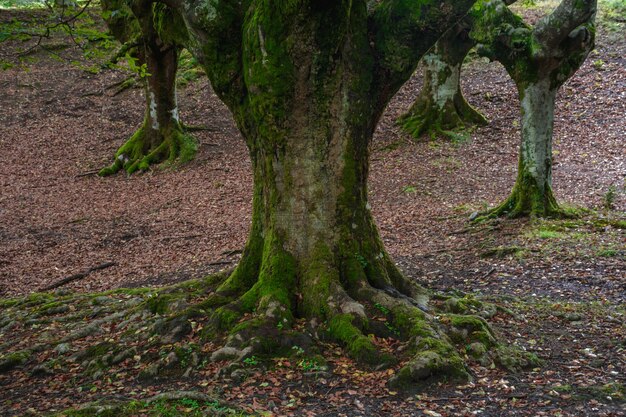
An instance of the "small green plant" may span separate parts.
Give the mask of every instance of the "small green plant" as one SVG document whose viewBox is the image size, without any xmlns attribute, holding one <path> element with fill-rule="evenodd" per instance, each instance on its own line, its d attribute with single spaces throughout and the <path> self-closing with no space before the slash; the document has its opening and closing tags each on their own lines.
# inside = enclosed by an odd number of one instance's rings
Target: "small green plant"
<svg viewBox="0 0 626 417">
<path fill-rule="evenodd" d="M 391 332 L 395 335 L 399 337 L 400 335 L 400 334 L 399 330 L 389 323 L 390 322 L 385 322 L 385 327 Z"/>
<path fill-rule="evenodd" d="M 360 263 L 363 268 L 366 268 L 368 265 L 368 263 L 366 259 L 361 254 L 357 253 L 355 253 L 354 256 L 356 260 Z"/>
<path fill-rule="evenodd" d="M 196 400 L 185 398 L 184 398 L 180 400 L 180 404 L 188 408 L 194 409 L 198 409 L 200 408 L 200 404 Z"/>
<path fill-rule="evenodd" d="M 129 54 L 125 54 L 125 59 L 130 70 L 135 73 L 141 78 L 145 78 L 150 76 L 147 70 L 147 63 L 138 64 L 138 58 L 133 57 Z"/>
<path fill-rule="evenodd" d="M 407 185 L 402 188 L 402 192 L 406 194 L 413 194 L 417 192 L 417 188 L 416 187 L 411 185 Z"/>
<path fill-rule="evenodd" d="M 603 197 L 603 206 L 606 210 L 610 210 L 614 209 L 614 205 L 617 193 L 617 190 L 615 186 L 611 185 Z"/>
<path fill-rule="evenodd" d="M 375 303 L 374 306 L 374 307 L 382 313 L 386 315 L 390 313 L 390 310 L 384 306 L 379 303 Z"/>
<path fill-rule="evenodd" d="M 613 257 L 618 256 L 619 252 L 617 249 L 611 248 L 604 248 L 597 251 L 596 254 L 599 257 Z"/>
<path fill-rule="evenodd" d="M 562 237 L 562 234 L 558 232 L 549 230 L 540 230 L 537 235 L 539 238 L 544 239 L 551 239 L 558 238 Z"/>
<path fill-rule="evenodd" d="M 298 366 L 305 372 L 318 371 L 322 369 L 316 361 L 303 359 L 304 360 L 302 360 L 298 362 Z"/>
<path fill-rule="evenodd" d="M 593 65 L 596 70 L 601 71 L 605 69 L 605 63 L 602 59 L 598 59 L 593 62 Z"/>
<path fill-rule="evenodd" d="M 259 364 L 259 358 L 253 355 L 253 356 L 246 358 L 243 361 L 243 363 L 249 366 L 255 366 Z"/>
<path fill-rule="evenodd" d="M 297 346 L 293 346 L 292 349 L 296 355 L 300 356 L 304 354 L 306 352 L 302 348 L 296 345 Z"/>
</svg>

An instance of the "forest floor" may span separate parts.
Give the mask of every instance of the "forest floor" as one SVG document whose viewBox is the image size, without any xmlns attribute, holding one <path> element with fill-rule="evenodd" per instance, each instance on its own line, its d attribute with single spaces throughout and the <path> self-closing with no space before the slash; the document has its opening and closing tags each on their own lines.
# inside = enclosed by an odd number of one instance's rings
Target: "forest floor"
<svg viewBox="0 0 626 417">
<path fill-rule="evenodd" d="M 576 220 L 497 220 L 475 225 L 468 223 L 470 214 L 503 201 L 515 181 L 519 140 L 519 105 L 514 85 L 501 66 L 474 57 L 464 66 L 463 87 L 467 100 L 489 118 L 489 125 L 472 131 L 465 141 L 412 140 L 394 123 L 417 96 L 421 83 L 419 70 L 393 100 L 381 121 L 371 148 L 370 203 L 386 248 L 406 274 L 428 288 L 447 294 L 461 292 L 501 305 L 503 311 L 489 321 L 502 340 L 538 355 L 545 363 L 540 367 L 513 374 L 497 368 L 472 365 L 473 381 L 463 385 L 437 384 L 416 395 L 391 391 L 384 385 L 391 371 L 365 371 L 343 356 L 338 346 L 327 345 L 328 370 L 303 360 L 248 361 L 242 369 L 245 378 L 216 377 L 216 365 L 210 364 L 188 376 L 146 381 L 135 378 L 142 365 L 129 358 L 95 376 L 82 373 L 79 365 L 56 366 L 33 372 L 33 366 L 21 366 L 0 375 L 0 416 L 50 412 L 85 402 L 105 399 L 146 398 L 168 390 L 205 392 L 229 405 L 210 405 L 211 412 L 227 414 L 229 406 L 252 414 L 304 416 L 626 416 L 626 190 L 626 48 L 624 24 L 602 25 L 595 52 L 558 94 L 554 135 L 554 191 L 561 202 L 590 209 L 589 213 Z M 64 286 L 57 295 L 80 301 L 83 294 L 126 288 L 152 288 L 146 291 L 103 293 L 100 298 L 130 297 L 151 298 L 159 288 L 235 266 L 248 234 L 251 207 L 251 181 L 249 156 L 228 112 L 213 93 L 204 76 L 193 80 L 178 93 L 182 122 L 207 128 L 193 133 L 200 143 L 197 159 L 177 170 L 156 170 L 133 176 L 96 177 L 94 172 L 110 163 L 115 152 L 140 124 L 144 109 L 141 88 L 131 88 L 117 94 L 115 85 L 129 76 L 122 71 L 104 70 L 94 74 L 79 68 L 76 50 L 63 39 L 48 52 L 39 49 L 27 54 L 17 63 L 16 54 L 34 41 L 5 40 L 0 56 L 0 155 L 0 298 L 32 296 L 32 309 L 51 299 L 32 294 L 69 276 L 107 264 Z M 10 326 L 0 320 L 0 357 L 34 342 L 37 329 L 25 322 Z M 187 398 L 162 409 L 161 415 L 181 415 L 200 411 L 210 403 Z M 22 12 L 0 10 L 0 21 L 5 29 L 13 17 L 25 18 Z M 48 332 L 57 312 L 44 315 Z M 119 335 L 112 328 L 107 336 L 112 344 Z M 135 416 L 155 411 L 138 407 Z M 42 355 L 38 364 L 55 358 Z M 85 347 L 78 342 L 71 349 Z"/>
</svg>

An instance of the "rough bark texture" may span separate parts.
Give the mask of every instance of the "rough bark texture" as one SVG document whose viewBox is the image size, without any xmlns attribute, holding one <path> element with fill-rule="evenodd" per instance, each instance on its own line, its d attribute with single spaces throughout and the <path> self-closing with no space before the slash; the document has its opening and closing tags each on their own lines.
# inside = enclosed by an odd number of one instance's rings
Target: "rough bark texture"
<svg viewBox="0 0 626 417">
<path fill-rule="evenodd" d="M 416 339 L 410 350 L 417 355 L 403 373 L 403 379 L 423 379 L 443 374 L 455 377 L 468 377 L 462 360 L 438 322 L 428 312 L 426 292 L 405 278 L 387 255 L 371 215 L 367 197 L 368 149 L 377 121 L 392 96 L 412 74 L 420 57 L 431 47 L 446 29 L 461 18 L 473 1 L 409 2 L 398 0 L 383 1 L 369 8 L 365 1 L 231 1 L 209 2 L 197 0 L 183 0 L 170 4 L 182 12 L 191 36 L 190 48 L 206 69 L 217 95 L 229 106 L 250 150 L 254 174 L 253 220 L 249 239 L 238 268 L 206 302 L 216 309 L 208 335 L 228 330 L 230 335 L 224 349 L 215 354 L 215 358 L 242 357 L 253 352 L 276 352 L 293 342 L 288 331 L 297 319 L 305 319 L 312 335 L 326 336 L 343 343 L 351 356 L 366 363 L 389 364 L 394 360 L 381 354 L 367 334 L 374 331 L 372 318 L 375 303 L 384 308 L 405 337 Z"/>
<path fill-rule="evenodd" d="M 480 53 L 502 63 L 517 85 L 522 109 L 522 132 L 517 181 L 509 198 L 502 204 L 483 214 L 487 216 L 507 215 L 511 217 L 530 215 L 545 217 L 567 215 L 558 205 L 552 191 L 552 138 L 555 97 L 560 86 L 575 73 L 593 48 L 595 36 L 595 24 L 596 0 L 563 0 L 553 13 L 540 20 L 533 29 L 518 16 L 512 13 L 503 2 L 480 2 L 475 5 L 470 14 L 475 21 L 471 35 L 479 44 Z"/>
<path fill-rule="evenodd" d="M 127 7 L 110 2 L 104 7 L 106 11 L 118 6 L 117 13 L 108 14 L 107 25 L 119 41 L 124 43 L 136 41 L 139 46 L 135 54 L 140 66 L 146 64 L 145 90 L 146 108 L 143 124 L 117 152 L 113 164 L 99 172 L 100 176 L 111 175 L 124 168 L 129 174 L 139 170 L 147 170 L 150 165 L 165 161 L 172 162 L 185 162 L 191 160 L 195 154 L 197 147 L 194 139 L 183 131 L 179 118 L 176 96 L 176 75 L 178 67 L 178 53 L 182 44 L 186 42 L 186 33 L 180 29 L 184 23 L 174 11 L 162 5 L 154 5 L 149 2 L 136 2 L 131 10 Z"/>
<path fill-rule="evenodd" d="M 406 132 L 417 138 L 424 134 L 434 137 L 440 135 L 444 135 L 454 140 L 459 137 L 460 131 L 472 126 L 486 124 L 487 120 L 466 101 L 462 93 L 460 82 L 461 70 L 464 59 L 475 43 L 469 36 L 469 29 L 471 25 L 471 20 L 466 18 L 445 33 L 430 51 L 421 59 L 424 67 L 423 86 L 419 96 L 407 114 L 403 115 L 398 121 Z"/>
</svg>

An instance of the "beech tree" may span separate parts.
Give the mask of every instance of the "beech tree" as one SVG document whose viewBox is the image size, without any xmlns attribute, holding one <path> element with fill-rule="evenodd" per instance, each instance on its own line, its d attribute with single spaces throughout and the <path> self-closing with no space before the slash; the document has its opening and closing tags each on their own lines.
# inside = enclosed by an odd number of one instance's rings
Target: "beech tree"
<svg viewBox="0 0 626 417">
<path fill-rule="evenodd" d="M 184 23 L 179 13 L 163 4 L 137 1 L 129 4 L 119 0 L 103 0 L 102 5 L 105 21 L 113 36 L 132 51 L 145 81 L 145 92 L 146 108 L 143 123 L 127 142 L 117 150 L 113 164 L 99 171 L 100 176 L 112 175 L 124 168 L 129 174 L 139 170 L 147 170 L 150 165 L 165 162 L 187 162 L 193 158 L 197 149 L 196 141 L 185 132 L 179 119 L 179 114 L 177 105 L 176 80 L 179 52 L 186 43 L 188 38 Z"/>
<path fill-rule="evenodd" d="M 404 130 L 415 138 L 419 138 L 422 134 L 426 134 L 432 137 L 442 135 L 454 138 L 463 130 L 472 126 L 487 124 L 487 119 L 467 102 L 462 92 L 460 80 L 462 65 L 468 53 L 477 44 L 469 35 L 473 22 L 471 16 L 467 16 L 444 34 L 430 51 L 422 58 L 423 72 L 423 87 L 418 97 L 407 113 L 400 117 L 398 121 Z"/>
<path fill-rule="evenodd" d="M 538 21 L 534 27 L 527 24 L 501 1 L 478 2 L 471 13 L 475 20 L 471 36 L 480 43 L 479 53 L 502 63 L 516 84 L 521 104 L 521 141 L 517 179 L 510 195 L 502 204 L 484 214 L 488 216 L 507 215 L 511 217 L 526 215 L 543 216 L 562 216 L 567 214 L 557 203 L 552 190 L 552 145 L 555 99 L 558 90 L 580 67 L 594 46 L 595 30 L 596 0 L 562 0 L 558 7 L 550 14 Z"/>
<path fill-rule="evenodd" d="M 418 62 L 444 32 L 466 14 L 474 0 L 415 1 L 311 0 L 272 1 L 268 0 L 167 0 L 167 5 L 181 13 L 188 29 L 190 50 L 205 68 L 215 92 L 231 111 L 249 149 L 254 175 L 252 228 L 239 265 L 206 300 L 204 308 L 214 308 L 208 332 L 229 334 L 224 348 L 214 353 L 213 359 L 240 358 L 255 352 L 275 353 L 293 344 L 295 319 L 305 319 L 311 333 L 326 336 L 343 344 L 352 357 L 367 364 L 388 365 L 395 359 L 381 353 L 368 334 L 377 332 L 373 318 L 374 306 L 384 309 L 394 327 L 412 341 L 413 358 L 398 375 L 396 381 L 419 380 L 442 374 L 464 378 L 468 375 L 462 358 L 430 308 L 428 292 L 402 275 L 386 252 L 373 220 L 367 192 L 368 149 L 377 123 L 389 100 L 413 73 Z M 486 344 L 494 340 L 483 319 L 475 317 L 448 317 L 448 324 L 482 336 Z"/>
</svg>

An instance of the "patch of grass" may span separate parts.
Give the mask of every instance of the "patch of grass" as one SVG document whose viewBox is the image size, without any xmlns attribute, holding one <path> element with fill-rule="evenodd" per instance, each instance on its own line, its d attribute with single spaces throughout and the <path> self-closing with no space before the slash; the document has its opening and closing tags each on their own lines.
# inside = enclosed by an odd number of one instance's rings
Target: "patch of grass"
<svg viewBox="0 0 626 417">
<path fill-rule="evenodd" d="M 614 205 L 616 197 L 617 191 L 616 187 L 612 185 L 611 184 L 606 192 L 603 197 L 603 208 L 607 210 L 611 210 L 615 207 Z"/>
<path fill-rule="evenodd" d="M 150 402 L 134 400 L 126 403 L 89 405 L 81 408 L 70 409 L 54 415 L 54 417 L 90 417 L 94 416 L 105 417 L 133 417 L 139 415 L 153 417 L 194 417 L 217 416 L 242 417 L 252 417 L 254 414 L 248 414 L 229 406 L 224 405 L 217 401 L 204 401 L 188 398 L 173 400 L 161 400 Z"/>
<path fill-rule="evenodd" d="M 619 255 L 620 251 L 614 248 L 605 248 L 601 249 L 596 252 L 596 256 L 601 257 L 615 257 Z"/>
<path fill-rule="evenodd" d="M 417 192 L 417 188 L 415 186 L 411 185 L 407 185 L 402 188 L 402 192 L 405 194 L 414 194 Z"/>
</svg>

